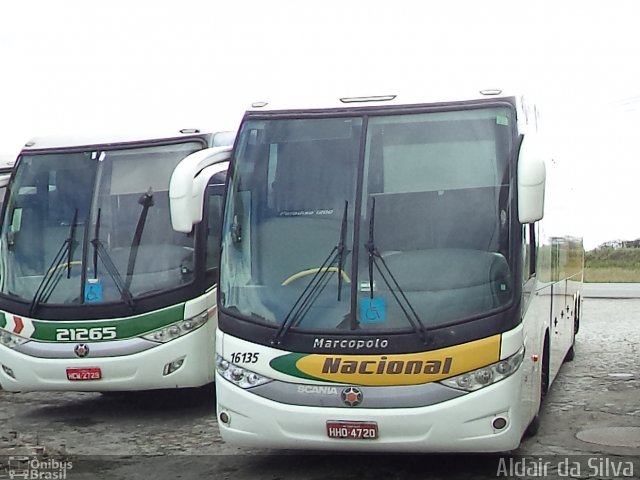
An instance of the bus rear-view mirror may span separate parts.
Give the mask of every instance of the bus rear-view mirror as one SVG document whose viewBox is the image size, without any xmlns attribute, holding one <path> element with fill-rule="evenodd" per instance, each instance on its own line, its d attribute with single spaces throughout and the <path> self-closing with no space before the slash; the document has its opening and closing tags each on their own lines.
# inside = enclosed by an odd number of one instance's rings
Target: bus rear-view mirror
<svg viewBox="0 0 640 480">
<path fill-rule="evenodd" d="M 546 175 L 546 171 L 544 159 L 538 152 L 532 149 L 528 149 L 525 141 L 520 150 L 520 157 L 518 163 L 517 179 L 518 189 L 518 216 L 521 224 L 533 223 L 542 219 L 544 215 L 544 203 Z"/>
</svg>

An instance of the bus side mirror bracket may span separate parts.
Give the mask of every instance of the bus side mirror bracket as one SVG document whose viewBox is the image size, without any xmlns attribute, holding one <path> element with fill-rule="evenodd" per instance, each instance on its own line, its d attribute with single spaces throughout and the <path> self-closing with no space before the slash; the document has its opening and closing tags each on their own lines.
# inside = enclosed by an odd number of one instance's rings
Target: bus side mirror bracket
<svg viewBox="0 0 640 480">
<path fill-rule="evenodd" d="M 533 223 L 542 219 L 544 215 L 544 204 L 546 176 L 546 169 L 544 159 L 539 155 L 537 151 L 528 149 L 527 141 L 523 141 L 520 151 L 517 173 L 518 193 L 518 211 L 519 223 L 524 224 Z"/>
<path fill-rule="evenodd" d="M 226 170 L 231 154 L 232 147 L 226 146 L 224 147 L 215 147 L 197 151 L 186 157 L 177 165 L 172 174 L 169 187 L 170 210 L 172 226 L 175 232 L 190 233 L 194 225 L 203 220 L 204 198 L 209 178 L 216 173 Z"/>
</svg>

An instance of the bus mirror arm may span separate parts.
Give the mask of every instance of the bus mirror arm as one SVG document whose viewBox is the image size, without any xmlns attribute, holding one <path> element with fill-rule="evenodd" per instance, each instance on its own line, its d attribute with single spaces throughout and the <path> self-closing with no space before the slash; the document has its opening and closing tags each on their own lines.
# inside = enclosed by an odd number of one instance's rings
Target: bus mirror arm
<svg viewBox="0 0 640 480">
<path fill-rule="evenodd" d="M 546 176 L 546 169 L 544 159 L 536 152 L 528 150 L 526 140 L 521 147 L 518 163 L 517 172 L 518 198 L 518 216 L 521 224 L 533 223 L 542 219 L 544 215 L 544 203 Z"/>
<path fill-rule="evenodd" d="M 231 146 L 214 147 L 198 151 L 186 157 L 177 165 L 172 174 L 169 186 L 170 210 L 172 226 L 175 231 L 185 233 L 191 232 L 193 226 L 201 221 L 203 217 L 204 195 L 208 182 L 212 175 L 226 169 L 231 155 Z"/>
</svg>

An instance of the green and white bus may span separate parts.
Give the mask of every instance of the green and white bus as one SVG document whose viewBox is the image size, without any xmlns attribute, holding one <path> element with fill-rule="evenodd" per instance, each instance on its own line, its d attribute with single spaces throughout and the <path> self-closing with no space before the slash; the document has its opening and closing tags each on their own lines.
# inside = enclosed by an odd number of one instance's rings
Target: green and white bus
<svg viewBox="0 0 640 480">
<path fill-rule="evenodd" d="M 582 242 L 576 232 L 564 231 L 566 208 L 559 208 L 576 178 L 558 178 L 562 171 L 544 152 L 537 107 L 520 95 L 490 90 L 417 100 L 399 96 L 344 98 L 322 105 L 287 108 L 262 102 L 245 113 L 232 154 L 223 222 L 218 315 L 216 392 L 218 423 L 225 442 L 253 447 L 406 452 L 494 452 L 516 449 L 525 431 L 534 431 L 541 403 L 564 358 L 571 358 L 579 321 L 583 258 Z"/>
<path fill-rule="evenodd" d="M 235 135 L 229 132 L 203 133 L 190 129 L 163 135 L 90 138 L 41 138 L 28 142 L 19 155 L 11 179 L 3 181 L 7 188 L 0 233 L 0 386 L 6 391 L 64 390 L 77 391 L 125 391 L 203 386 L 214 380 L 214 344 L 217 314 L 215 298 L 218 273 L 219 241 L 223 191 L 228 163 L 218 161 L 222 152 L 225 158 Z M 200 192 L 199 208 L 186 211 L 180 206 L 187 196 L 193 204 L 192 192 L 196 184 Z M 175 199 L 169 199 L 170 182 L 174 182 Z M 183 232 L 172 227 L 183 223 Z"/>
</svg>

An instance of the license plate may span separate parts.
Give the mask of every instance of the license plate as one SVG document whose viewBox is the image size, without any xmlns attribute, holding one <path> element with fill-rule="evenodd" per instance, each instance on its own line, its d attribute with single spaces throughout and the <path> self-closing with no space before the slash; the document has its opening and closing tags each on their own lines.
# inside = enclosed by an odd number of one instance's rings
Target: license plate
<svg viewBox="0 0 640 480">
<path fill-rule="evenodd" d="M 378 427 L 376 422 L 356 421 L 327 421 L 326 425 L 328 438 L 353 439 L 374 439 L 378 438 Z"/>
<path fill-rule="evenodd" d="M 98 367 L 88 367 L 84 368 L 66 368 L 67 379 L 71 381 L 77 381 L 98 380 L 102 378 L 101 373 L 101 369 Z"/>
</svg>

